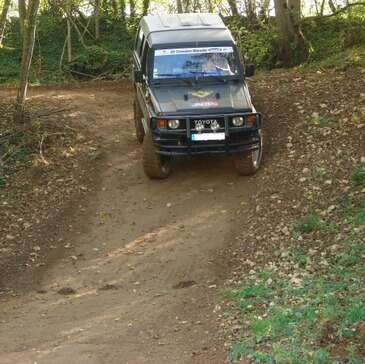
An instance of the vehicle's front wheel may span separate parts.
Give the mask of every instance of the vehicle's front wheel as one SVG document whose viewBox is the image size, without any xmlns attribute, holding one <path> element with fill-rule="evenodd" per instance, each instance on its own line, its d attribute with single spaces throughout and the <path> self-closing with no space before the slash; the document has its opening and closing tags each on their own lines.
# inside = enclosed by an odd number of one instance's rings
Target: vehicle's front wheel
<svg viewBox="0 0 365 364">
<path fill-rule="evenodd" d="M 258 133 L 259 142 L 259 148 L 253 151 L 246 152 L 242 153 L 239 153 L 234 156 L 234 162 L 236 170 L 238 174 L 247 176 L 255 174 L 258 170 L 260 166 L 262 157 L 263 147 L 263 139 L 262 134 L 260 129 Z"/>
<path fill-rule="evenodd" d="M 143 114 L 139 104 L 137 100 L 135 98 L 134 103 L 134 119 L 136 135 L 136 138 L 138 142 L 142 143 L 145 135 L 145 133 L 142 122 Z"/>
<path fill-rule="evenodd" d="M 145 174 L 150 178 L 155 179 L 163 179 L 168 177 L 170 173 L 171 169 L 171 157 L 161 156 L 155 152 L 155 145 L 151 131 L 147 131 L 144 137 L 143 144 L 143 166 Z"/>
</svg>

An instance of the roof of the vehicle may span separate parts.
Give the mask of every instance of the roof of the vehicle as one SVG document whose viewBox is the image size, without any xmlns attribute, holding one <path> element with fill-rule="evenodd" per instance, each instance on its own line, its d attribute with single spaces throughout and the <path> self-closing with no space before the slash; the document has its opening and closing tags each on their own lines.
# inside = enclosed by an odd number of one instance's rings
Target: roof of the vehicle
<svg viewBox="0 0 365 364">
<path fill-rule="evenodd" d="M 218 14 L 212 13 L 187 13 L 185 14 L 170 14 L 147 16 L 143 17 L 140 24 L 144 34 L 148 39 L 150 44 L 172 44 L 193 42 L 197 44 L 200 42 L 212 42 L 227 41 L 234 42 L 231 34 Z"/>
</svg>

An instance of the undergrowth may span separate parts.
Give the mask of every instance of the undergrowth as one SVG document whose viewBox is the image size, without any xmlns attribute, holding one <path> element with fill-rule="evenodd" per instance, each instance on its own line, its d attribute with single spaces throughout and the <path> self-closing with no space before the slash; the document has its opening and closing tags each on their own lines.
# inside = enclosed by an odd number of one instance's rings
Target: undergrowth
<svg viewBox="0 0 365 364">
<path fill-rule="evenodd" d="M 37 108 L 32 103 L 28 109 L 25 124 L 15 124 L 12 117 L 13 111 L 12 107 L 0 105 L 0 111 L 1 115 L 0 120 L 0 186 L 5 185 L 10 178 L 28 161 L 30 156 L 37 155 L 42 162 L 47 164 L 44 155 L 49 147 L 55 144 L 61 145 L 69 140 L 72 131 L 64 126 L 61 122 L 55 122 L 54 118 L 50 117 L 44 118 L 37 116 L 38 112 Z"/>
<path fill-rule="evenodd" d="M 79 42 L 77 34 L 72 33 L 72 60 L 68 64 L 64 50 L 64 45 L 67 32 L 66 20 L 50 14 L 40 14 L 30 78 L 31 84 L 48 84 L 82 78 L 87 80 L 93 78 L 100 78 L 107 79 L 122 75 L 129 76 L 133 45 L 139 18 L 122 19 L 102 16 L 100 20 L 100 29 L 101 39 L 97 42 L 86 32 L 84 36 L 85 47 Z M 313 22 L 303 25 L 302 31 L 309 49 L 309 57 L 305 65 L 319 67 L 334 67 L 363 66 L 365 58 L 365 18 L 361 14 L 357 16 L 328 18 L 318 22 Z M 241 59 L 245 64 L 253 62 L 258 68 L 269 69 L 281 67 L 275 18 L 259 19 L 253 24 L 248 24 L 245 18 L 240 16 L 223 18 L 236 40 Z M 21 53 L 21 40 L 18 21 L 15 17 L 6 31 L 3 45 L 0 49 L 0 84 L 16 83 L 19 76 Z M 80 23 L 86 26 L 89 18 L 79 18 Z"/>
</svg>

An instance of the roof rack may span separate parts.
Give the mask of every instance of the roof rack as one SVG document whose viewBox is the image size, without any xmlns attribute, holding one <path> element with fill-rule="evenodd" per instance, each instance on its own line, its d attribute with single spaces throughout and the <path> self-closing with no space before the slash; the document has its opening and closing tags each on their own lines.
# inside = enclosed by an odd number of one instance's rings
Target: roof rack
<svg viewBox="0 0 365 364">
<path fill-rule="evenodd" d="M 165 28 L 169 28 L 170 26 L 169 22 L 168 21 L 164 15 L 159 15 L 161 22 Z"/>
<path fill-rule="evenodd" d="M 204 16 L 203 14 L 199 13 L 197 13 L 197 14 L 201 21 L 204 26 L 210 26 L 211 24 L 211 23 L 207 21 L 207 20 Z"/>
</svg>

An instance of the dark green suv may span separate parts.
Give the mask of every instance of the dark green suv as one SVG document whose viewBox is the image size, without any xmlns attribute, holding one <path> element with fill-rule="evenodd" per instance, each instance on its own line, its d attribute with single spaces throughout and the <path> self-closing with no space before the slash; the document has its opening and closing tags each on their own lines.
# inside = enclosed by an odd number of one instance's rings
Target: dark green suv
<svg viewBox="0 0 365 364">
<path fill-rule="evenodd" d="M 254 74 L 252 64 L 244 70 L 238 56 L 237 48 L 231 34 L 217 14 L 201 13 L 147 16 L 142 18 L 136 38 L 133 54 L 134 62 L 133 79 L 135 88 L 134 113 L 137 140 L 143 143 L 143 164 L 146 175 L 151 178 L 165 178 L 170 174 L 172 157 L 194 154 L 223 153 L 233 156 L 237 173 L 244 175 L 254 174 L 259 168 L 262 154 L 261 115 L 255 109 L 251 101 L 245 78 Z"/>
</svg>

